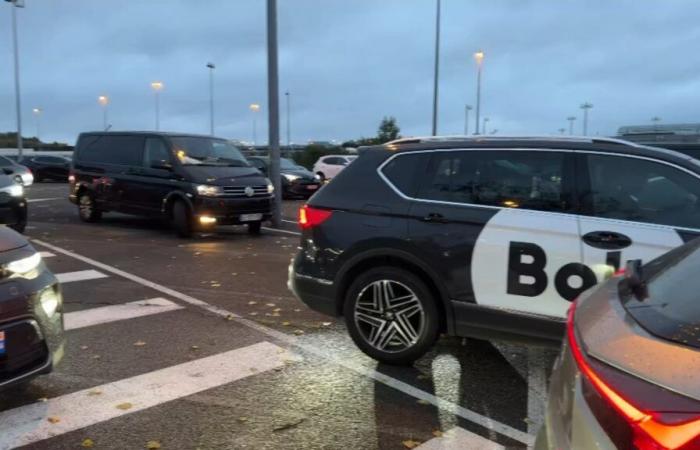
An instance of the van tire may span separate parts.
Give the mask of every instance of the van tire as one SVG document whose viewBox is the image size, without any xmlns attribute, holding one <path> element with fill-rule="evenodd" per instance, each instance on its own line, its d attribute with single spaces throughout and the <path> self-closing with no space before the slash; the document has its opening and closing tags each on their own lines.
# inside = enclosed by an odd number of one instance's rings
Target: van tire
<svg viewBox="0 0 700 450">
<path fill-rule="evenodd" d="M 100 221 L 102 217 L 102 211 L 98 210 L 95 204 L 94 198 L 88 191 L 84 191 L 78 194 L 78 206 L 79 218 L 84 222 L 90 223 L 94 223 Z"/>
<path fill-rule="evenodd" d="M 182 238 L 188 238 L 192 237 L 194 233 L 193 220 L 192 215 L 187 205 L 181 199 L 174 202 L 172 209 L 172 224 L 178 236 Z"/>
<path fill-rule="evenodd" d="M 248 233 L 252 235 L 259 235 L 261 234 L 262 222 L 258 221 L 259 222 L 254 222 L 248 223 L 247 228 L 248 226 Z"/>
<path fill-rule="evenodd" d="M 23 234 L 26 228 L 27 224 L 27 220 L 25 219 L 26 220 L 17 223 L 8 225 L 8 227 L 21 234 Z"/>
<path fill-rule="evenodd" d="M 397 267 L 381 266 L 370 269 L 359 275 L 346 291 L 344 305 L 344 315 L 349 334 L 357 346 L 369 356 L 381 362 L 394 365 L 409 365 L 429 351 L 437 340 L 441 318 L 436 304 L 437 300 L 423 281 L 414 273 Z M 371 313 L 372 321 L 384 322 L 383 328 L 355 318 L 359 302 L 371 300 L 368 296 L 375 296 L 373 288 L 378 282 L 380 287 L 385 282 L 391 282 L 394 299 L 404 298 L 411 294 L 413 298 L 409 300 L 402 300 L 396 308 L 387 309 L 382 306 L 382 312 L 378 314 Z M 381 350 L 381 337 L 376 344 L 370 343 L 371 330 L 377 328 L 386 330 L 389 326 L 400 327 L 403 333 L 407 328 L 402 322 L 410 322 L 410 329 L 417 335 L 410 344 L 400 344 L 392 349 Z M 400 311 L 406 311 L 409 305 L 412 309 L 410 314 L 402 315 Z M 390 337 L 387 346 L 391 346 L 392 342 L 396 343 L 398 338 L 393 338 Z M 400 336 L 399 332 L 395 330 L 395 336 Z M 365 316 L 366 309 L 360 312 Z M 386 295 L 382 288 L 381 294 Z"/>
</svg>

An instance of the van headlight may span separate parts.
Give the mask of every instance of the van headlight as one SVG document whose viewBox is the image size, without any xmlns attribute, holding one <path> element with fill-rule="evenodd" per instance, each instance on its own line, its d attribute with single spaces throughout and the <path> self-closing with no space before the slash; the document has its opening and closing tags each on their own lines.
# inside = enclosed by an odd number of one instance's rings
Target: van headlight
<svg viewBox="0 0 700 450">
<path fill-rule="evenodd" d="M 24 193 L 24 189 L 22 185 L 18 183 L 17 183 L 1 188 L 0 187 L 0 192 L 6 193 L 13 197 L 22 197 Z"/>
<path fill-rule="evenodd" d="M 223 189 L 221 186 L 203 185 L 196 185 L 195 188 L 197 193 L 202 196 L 213 197 L 223 195 Z"/>
<path fill-rule="evenodd" d="M 302 177 L 299 177 L 301 176 L 290 174 L 282 174 L 285 179 L 290 182 L 292 182 Z"/>
<path fill-rule="evenodd" d="M 39 253 L 35 253 L 28 257 L 6 263 L 3 267 L 5 271 L 14 274 L 24 274 L 29 272 L 37 268 L 41 262 L 42 259 Z"/>
<path fill-rule="evenodd" d="M 270 180 L 268 178 L 267 181 L 267 192 L 270 194 L 274 193 L 274 186 Z"/>
</svg>

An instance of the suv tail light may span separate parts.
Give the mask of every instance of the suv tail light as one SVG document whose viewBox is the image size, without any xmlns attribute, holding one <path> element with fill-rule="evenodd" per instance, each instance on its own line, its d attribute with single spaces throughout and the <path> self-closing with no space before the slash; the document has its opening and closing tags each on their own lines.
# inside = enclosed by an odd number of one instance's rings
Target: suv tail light
<svg viewBox="0 0 700 450">
<path fill-rule="evenodd" d="M 72 172 L 70 172 L 68 176 L 68 180 L 70 184 L 76 183 L 75 182 L 75 174 Z"/>
<path fill-rule="evenodd" d="M 306 204 L 299 209 L 298 216 L 298 223 L 301 229 L 308 229 L 316 227 L 332 216 L 332 210 L 317 209 Z"/>
<path fill-rule="evenodd" d="M 582 344 L 578 339 L 574 321 L 576 301 L 570 307 L 567 326 L 567 337 L 570 350 L 582 375 L 583 395 L 597 420 L 618 448 L 631 448 L 641 450 L 656 450 L 667 449 L 696 450 L 700 449 L 700 402 L 670 391 L 621 371 L 587 356 Z"/>
</svg>

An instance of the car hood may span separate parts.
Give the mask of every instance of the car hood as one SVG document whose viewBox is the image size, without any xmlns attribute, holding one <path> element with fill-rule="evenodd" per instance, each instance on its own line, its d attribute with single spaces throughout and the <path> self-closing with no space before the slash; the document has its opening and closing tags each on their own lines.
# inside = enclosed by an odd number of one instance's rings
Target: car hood
<svg viewBox="0 0 700 450">
<path fill-rule="evenodd" d="M 267 184 L 266 178 L 256 169 L 252 167 L 227 167 L 205 166 L 183 166 L 185 172 L 189 175 L 188 177 L 193 183 L 197 183 L 222 186 L 246 185 L 259 184 Z"/>
<path fill-rule="evenodd" d="M 11 229 L 5 226 L 0 225 L 0 253 L 28 246 L 28 242 L 23 236 Z"/>
</svg>

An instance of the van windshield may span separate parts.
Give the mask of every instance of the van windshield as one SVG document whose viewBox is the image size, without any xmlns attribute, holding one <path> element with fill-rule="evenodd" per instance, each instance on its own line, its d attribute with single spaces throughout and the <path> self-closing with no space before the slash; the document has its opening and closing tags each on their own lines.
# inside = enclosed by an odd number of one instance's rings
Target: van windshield
<svg viewBox="0 0 700 450">
<path fill-rule="evenodd" d="M 202 137 L 170 137 L 177 156 L 183 165 L 201 165 L 222 166 L 249 167 L 249 165 L 239 148 L 225 140 Z"/>
</svg>

